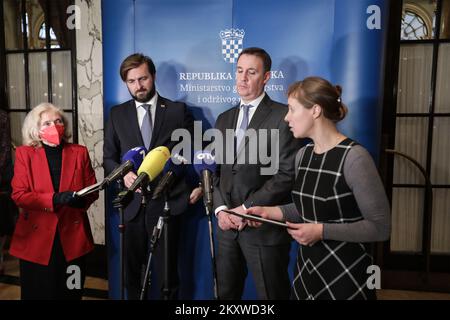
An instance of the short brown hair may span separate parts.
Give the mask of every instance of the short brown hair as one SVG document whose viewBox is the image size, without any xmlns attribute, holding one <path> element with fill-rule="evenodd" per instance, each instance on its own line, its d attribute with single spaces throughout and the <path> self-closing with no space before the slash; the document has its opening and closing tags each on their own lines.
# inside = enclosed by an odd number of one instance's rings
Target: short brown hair
<svg viewBox="0 0 450 320">
<path fill-rule="evenodd" d="M 271 69 L 272 60 L 271 60 L 270 56 L 264 49 L 256 47 L 250 47 L 241 51 L 241 52 L 238 57 L 238 61 L 241 56 L 245 54 L 249 55 L 253 55 L 258 57 L 262 59 L 263 63 L 264 71 L 264 73 L 270 71 Z"/>
<path fill-rule="evenodd" d="M 132 69 L 136 68 L 143 64 L 147 64 L 149 73 L 154 77 L 156 70 L 155 66 L 151 58 L 142 54 L 143 53 L 135 53 L 124 59 L 125 60 L 121 63 L 120 70 L 120 74 L 122 81 L 126 81 L 128 71 Z"/>
<path fill-rule="evenodd" d="M 337 122 L 345 118 L 348 111 L 347 107 L 342 102 L 342 88 L 338 85 L 334 86 L 328 81 L 319 77 L 308 77 L 303 80 L 293 83 L 289 88 L 287 93 L 288 97 L 295 97 L 305 108 L 310 109 L 316 104 L 322 107 L 324 117 L 334 122 Z"/>
</svg>

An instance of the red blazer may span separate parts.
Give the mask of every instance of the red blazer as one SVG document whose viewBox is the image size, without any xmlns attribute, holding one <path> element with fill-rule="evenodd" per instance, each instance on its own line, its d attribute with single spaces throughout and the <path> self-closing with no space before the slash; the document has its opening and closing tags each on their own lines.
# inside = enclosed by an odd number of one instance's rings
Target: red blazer
<svg viewBox="0 0 450 320">
<path fill-rule="evenodd" d="M 55 211 L 52 200 L 54 192 L 49 168 L 44 148 L 40 147 L 21 146 L 17 148 L 14 169 L 14 176 L 12 182 L 12 198 L 22 211 L 17 222 L 11 243 L 10 254 L 21 259 L 44 265 L 48 265 L 56 232 L 58 230 L 66 261 L 70 261 L 86 254 L 93 249 L 93 240 L 86 210 L 98 197 L 98 193 L 92 194 L 87 197 L 86 207 L 80 209 L 63 206 Z M 85 187 L 96 183 L 95 174 L 92 167 L 87 149 L 83 146 L 65 143 L 62 154 L 62 165 L 60 183 L 60 192 L 71 190 L 77 191 Z"/>
</svg>

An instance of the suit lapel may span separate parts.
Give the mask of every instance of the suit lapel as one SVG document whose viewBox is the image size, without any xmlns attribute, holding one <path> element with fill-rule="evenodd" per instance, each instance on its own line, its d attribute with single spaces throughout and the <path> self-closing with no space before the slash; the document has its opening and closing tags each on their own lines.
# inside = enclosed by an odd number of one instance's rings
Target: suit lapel
<svg viewBox="0 0 450 320">
<path fill-rule="evenodd" d="M 35 173 L 39 173 L 39 176 L 35 177 L 34 182 L 37 191 L 44 190 L 49 190 L 50 187 L 53 191 L 55 191 L 51 180 L 51 176 L 47 159 L 44 147 L 40 147 L 35 149 L 35 153 L 33 158 L 31 162 L 32 171 L 31 172 Z"/>
<path fill-rule="evenodd" d="M 76 155 L 73 149 L 69 146 L 71 145 L 67 145 L 63 147 L 62 156 L 62 163 L 60 181 L 60 192 L 63 191 L 70 190 L 73 177 L 74 178 L 77 159 Z"/>
<path fill-rule="evenodd" d="M 227 128 L 233 128 L 235 131 L 237 127 L 237 122 L 239 114 L 239 110 L 240 106 L 238 105 L 237 104 L 234 111 L 229 124 L 227 124 Z"/>
<path fill-rule="evenodd" d="M 224 121 L 223 126 L 221 129 L 223 133 L 224 138 L 224 142 L 222 150 L 222 160 L 225 165 L 221 165 L 221 175 L 229 177 L 232 176 L 232 170 L 233 164 L 226 164 L 227 154 L 227 146 L 231 145 L 235 146 L 236 141 L 234 133 L 232 137 L 230 137 L 232 141 L 228 140 L 228 136 L 226 133 L 226 129 L 231 129 L 235 130 L 239 113 L 239 105 L 232 110 Z M 227 182 L 225 189 L 227 192 L 223 193 L 225 197 L 231 189 L 231 185 Z M 237 152 L 233 151 L 234 157 L 236 157 L 236 153 Z M 229 203 L 228 195 L 227 197 L 226 203 Z"/>
<path fill-rule="evenodd" d="M 165 114 L 167 106 L 166 103 L 163 98 L 159 96 L 157 100 L 157 103 L 155 113 L 155 117 L 153 129 L 152 134 L 152 139 L 150 145 L 150 149 L 152 149 L 157 139 L 160 130 L 164 121 Z"/>
<path fill-rule="evenodd" d="M 271 111 L 270 104 L 269 106 L 270 99 L 266 94 L 264 98 L 261 102 L 254 114 L 249 124 L 248 128 L 258 129 L 263 121 L 267 118 Z"/>
<path fill-rule="evenodd" d="M 230 117 L 229 123 L 226 126 L 226 128 L 233 128 L 235 132 L 236 131 L 238 118 L 239 116 L 240 107 L 239 105 L 235 107 L 234 111 Z M 234 138 L 232 142 L 236 151 L 236 134 L 233 135 Z M 234 154 L 234 162 L 236 162 L 236 160 L 238 152 L 235 151 Z M 226 141 L 225 146 L 231 143 L 231 141 Z M 225 138 L 227 137 L 226 132 L 224 132 Z M 241 144 L 241 148 L 238 150 L 241 150 L 243 146 Z M 225 158 L 225 153 L 224 155 L 224 160 Z"/>
</svg>

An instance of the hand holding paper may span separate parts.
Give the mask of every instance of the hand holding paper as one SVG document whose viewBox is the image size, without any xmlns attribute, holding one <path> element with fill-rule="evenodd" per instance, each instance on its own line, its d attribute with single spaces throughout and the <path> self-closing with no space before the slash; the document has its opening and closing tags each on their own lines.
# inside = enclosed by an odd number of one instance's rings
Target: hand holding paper
<svg viewBox="0 0 450 320">
<path fill-rule="evenodd" d="M 246 213 L 242 214 L 234 211 L 226 210 L 222 211 L 235 215 L 239 216 L 245 219 L 250 226 L 255 227 L 259 227 L 263 223 L 268 223 L 270 224 L 285 227 L 289 226 L 285 223 L 278 220 L 282 220 L 282 215 L 281 210 L 277 207 L 253 207 L 246 210 Z"/>
</svg>

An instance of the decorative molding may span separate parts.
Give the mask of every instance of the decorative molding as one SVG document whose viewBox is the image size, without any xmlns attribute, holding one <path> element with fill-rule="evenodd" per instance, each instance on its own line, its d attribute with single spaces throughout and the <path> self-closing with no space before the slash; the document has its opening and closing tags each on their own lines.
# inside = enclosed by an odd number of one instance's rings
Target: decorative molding
<svg viewBox="0 0 450 320">
<path fill-rule="evenodd" d="M 75 3 L 80 8 L 81 20 L 81 28 L 76 30 L 77 63 L 78 109 L 78 125 L 79 143 L 86 146 L 88 148 L 91 159 L 96 175 L 97 180 L 103 180 L 103 170 L 102 166 L 103 160 L 103 76 L 102 53 L 101 14 L 101 1 L 76 0 Z M 88 212 L 94 239 L 96 244 L 105 244 L 105 223 L 104 192 L 100 192 L 99 198 L 91 207 Z"/>
</svg>

